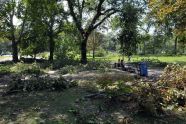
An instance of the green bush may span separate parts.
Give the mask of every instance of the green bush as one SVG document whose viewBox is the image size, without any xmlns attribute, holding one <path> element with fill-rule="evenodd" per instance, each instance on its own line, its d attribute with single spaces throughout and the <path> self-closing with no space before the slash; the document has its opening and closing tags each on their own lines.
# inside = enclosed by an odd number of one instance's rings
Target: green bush
<svg viewBox="0 0 186 124">
<path fill-rule="evenodd" d="M 158 59 L 152 58 L 143 58 L 139 61 L 141 62 L 145 62 L 149 65 L 155 67 L 164 67 L 168 64 L 166 62 L 162 62 Z"/>
<path fill-rule="evenodd" d="M 75 57 L 76 53 L 71 52 L 67 49 L 69 48 L 64 46 L 59 48 L 58 48 L 55 53 L 55 56 L 56 60 L 54 61 L 53 66 L 54 69 L 57 68 L 65 67 L 67 65 L 75 65 L 80 62 L 77 62 L 77 60 L 75 60 Z"/>
<path fill-rule="evenodd" d="M 104 70 L 110 68 L 111 68 L 110 62 L 105 60 L 106 61 L 102 61 L 94 60 L 93 61 L 89 61 L 86 65 L 79 65 L 77 68 L 78 71 L 82 71 L 93 70 Z"/>
<path fill-rule="evenodd" d="M 60 69 L 60 73 L 64 75 L 65 74 L 71 73 L 69 74 L 71 74 L 76 72 L 77 70 L 76 66 L 68 65 Z"/>
<path fill-rule="evenodd" d="M 149 58 L 142 58 L 141 61 L 151 63 L 160 63 L 161 61 L 159 59 Z"/>
<path fill-rule="evenodd" d="M 41 57 L 44 59 L 48 59 L 49 53 L 48 52 L 44 52 L 37 55 Z"/>
<path fill-rule="evenodd" d="M 96 70 L 104 71 L 104 72 L 109 69 L 111 65 L 110 66 L 110 62 L 106 61 L 90 61 L 85 65 L 80 64 L 78 65 L 66 65 L 66 66 L 61 68 L 60 71 L 61 74 L 65 74 L 69 73 L 71 74 L 73 73 L 85 71 Z"/>
<path fill-rule="evenodd" d="M 103 57 L 107 54 L 106 53 L 104 49 L 99 49 L 101 50 L 96 51 L 95 56 L 98 57 Z"/>
<path fill-rule="evenodd" d="M 133 81 L 134 79 L 130 76 L 113 76 L 106 74 L 98 78 L 96 82 L 97 82 L 97 84 L 100 88 L 106 92 L 107 96 L 111 98 L 125 93 L 127 94 L 128 93 L 132 93 L 133 91 L 132 87 L 127 85 L 126 86 L 126 82 Z"/>
<path fill-rule="evenodd" d="M 10 67 L 8 66 L 0 65 L 0 75 L 5 75 L 11 73 Z"/>
<path fill-rule="evenodd" d="M 38 64 L 37 63 L 27 64 L 21 63 L 16 64 L 14 67 L 11 68 L 11 69 L 13 72 L 25 74 L 34 74 L 38 75 L 42 73 L 43 73 L 40 68 Z"/>
</svg>

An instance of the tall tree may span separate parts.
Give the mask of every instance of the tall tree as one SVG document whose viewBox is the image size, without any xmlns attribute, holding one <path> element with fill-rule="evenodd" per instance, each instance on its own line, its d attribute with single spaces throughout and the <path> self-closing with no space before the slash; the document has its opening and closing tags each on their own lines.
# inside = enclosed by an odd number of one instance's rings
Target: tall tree
<svg viewBox="0 0 186 124">
<path fill-rule="evenodd" d="M 120 41 L 121 47 L 121 53 L 124 55 L 128 56 L 128 57 L 130 61 L 130 57 L 135 51 L 136 53 L 137 45 L 137 44 L 139 40 L 137 40 L 138 34 L 137 28 L 139 20 L 139 9 L 134 6 L 131 2 L 125 2 L 127 3 L 123 3 L 123 8 L 121 12 L 121 13 L 118 14 L 114 20 L 114 25 L 118 31 L 118 27 L 119 29 L 119 36 L 118 40 Z"/>
<path fill-rule="evenodd" d="M 27 7 L 27 11 L 28 17 L 27 15 L 27 20 L 25 28 L 24 35 L 19 45 L 20 47 L 21 56 L 22 55 L 30 55 L 36 57 L 36 54 L 39 52 L 41 52 L 48 47 L 47 44 L 47 39 L 45 31 L 46 31 L 46 27 L 44 23 L 42 21 L 42 16 L 44 12 L 44 8 L 43 3 L 44 1 L 41 3 L 37 1 L 31 0 L 26 0 Z"/>
<path fill-rule="evenodd" d="M 61 33 L 64 24 L 67 19 L 67 15 L 64 11 L 64 8 L 62 2 L 59 2 L 55 0 L 40 0 L 43 2 L 38 2 L 38 0 L 28 0 L 28 1 L 30 8 L 30 17 L 32 21 L 32 25 L 34 22 L 35 24 L 31 26 L 33 26 L 37 27 L 44 32 L 43 33 L 42 35 L 45 35 L 47 38 L 49 46 L 49 53 L 50 51 L 49 60 L 52 61 L 53 61 L 54 57 L 55 44 L 56 44 L 55 42 L 57 38 L 59 33 Z M 39 32 L 42 33 L 41 31 Z"/>
<path fill-rule="evenodd" d="M 49 0 L 51 1 L 45 0 L 44 9 L 44 17 L 43 15 L 44 24 L 45 24 L 47 28 L 46 33 L 48 37 L 49 45 L 49 49 L 50 53 L 49 60 L 52 61 L 53 61 L 54 56 L 55 44 L 56 44 L 55 41 L 58 36 L 59 32 L 60 34 L 63 29 L 63 25 L 64 27 L 65 20 L 67 20 L 67 13 L 65 13 L 64 9 L 63 4 L 59 2 L 59 3 L 55 0 Z"/>
<path fill-rule="evenodd" d="M 1 5 L 1 9 L 0 16 L 2 23 L 1 25 L 3 25 L 1 29 L 0 29 L 4 36 L 12 42 L 12 51 L 13 61 L 16 62 L 18 61 L 18 44 L 22 39 L 24 34 L 24 30 L 27 17 L 27 10 L 25 5 L 23 1 L 23 0 L 18 1 L 16 0 L 6 0 L 8 1 L 4 1 Z M 17 21 L 18 19 L 20 24 L 18 25 L 15 24 L 17 18 Z"/>
<path fill-rule="evenodd" d="M 109 0 L 67 0 L 69 11 L 70 9 L 70 13 L 75 23 L 77 28 L 79 31 L 81 35 L 81 43 L 80 47 L 81 51 L 81 62 L 82 64 L 86 64 L 87 62 L 87 44 L 88 38 L 92 31 L 102 24 L 103 22 L 113 14 L 116 12 L 116 9 L 112 7 L 111 3 L 109 3 Z"/>
</svg>

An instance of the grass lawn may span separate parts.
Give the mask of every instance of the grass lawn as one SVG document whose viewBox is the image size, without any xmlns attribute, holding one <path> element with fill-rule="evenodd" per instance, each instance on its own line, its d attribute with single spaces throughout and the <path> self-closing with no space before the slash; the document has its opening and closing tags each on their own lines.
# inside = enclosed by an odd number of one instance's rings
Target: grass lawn
<svg viewBox="0 0 186 124">
<path fill-rule="evenodd" d="M 136 61 L 140 61 L 142 59 L 157 59 L 161 61 L 161 62 L 172 63 L 184 64 L 185 66 L 186 62 L 186 55 L 184 56 L 160 56 L 152 55 L 142 56 L 134 55 L 133 57 L 132 55 L 131 61 L 135 62 Z M 109 53 L 107 56 L 103 57 L 96 57 L 97 60 L 102 60 L 106 59 L 104 60 L 109 60 L 113 62 L 117 62 L 117 61 L 119 58 L 122 59 L 122 56 L 116 53 Z M 123 58 L 125 59 L 123 60 L 128 61 L 128 58 L 126 57 Z M 92 57 L 90 56 L 87 57 L 90 59 L 92 59 Z"/>
<path fill-rule="evenodd" d="M 10 60 L 11 58 L 11 56 L 0 56 L 0 61 L 4 60 L 8 60 L 6 59 Z"/>
</svg>

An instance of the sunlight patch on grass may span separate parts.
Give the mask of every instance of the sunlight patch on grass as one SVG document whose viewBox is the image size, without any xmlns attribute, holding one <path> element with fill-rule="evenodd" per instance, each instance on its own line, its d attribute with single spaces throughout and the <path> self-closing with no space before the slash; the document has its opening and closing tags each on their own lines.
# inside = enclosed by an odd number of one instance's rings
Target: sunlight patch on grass
<svg viewBox="0 0 186 124">
<path fill-rule="evenodd" d="M 157 59 L 161 61 L 161 62 L 172 63 L 177 63 L 186 64 L 186 56 L 182 55 L 184 56 L 159 56 L 153 55 L 141 56 L 136 55 L 132 56 L 131 60 L 132 62 L 139 61 L 142 59 Z M 104 60 L 109 60 L 113 62 L 117 62 L 119 58 L 120 59 L 124 59 L 123 58 L 120 54 L 114 53 L 109 53 L 107 56 L 103 57 L 96 57 L 95 60 L 102 60 L 106 59 Z M 128 61 L 128 59 L 125 55 L 124 60 L 124 61 Z M 89 55 L 89 59 L 93 59 L 90 57 Z"/>
</svg>

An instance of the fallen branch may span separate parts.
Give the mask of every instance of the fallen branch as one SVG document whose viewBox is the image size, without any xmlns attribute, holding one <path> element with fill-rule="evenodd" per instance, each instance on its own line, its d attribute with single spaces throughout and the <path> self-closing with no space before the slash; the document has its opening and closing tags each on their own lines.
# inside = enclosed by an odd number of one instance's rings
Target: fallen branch
<svg viewBox="0 0 186 124">
<path fill-rule="evenodd" d="M 91 94 L 84 96 L 84 98 L 96 98 L 97 96 L 97 98 L 101 96 L 104 97 L 106 96 L 105 91 L 102 92 Z"/>
</svg>

